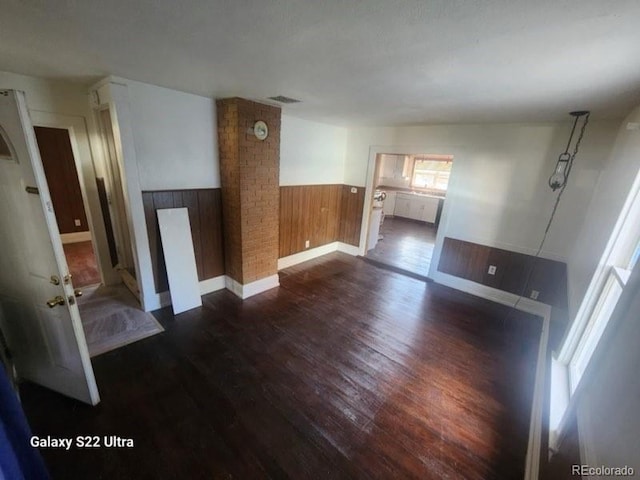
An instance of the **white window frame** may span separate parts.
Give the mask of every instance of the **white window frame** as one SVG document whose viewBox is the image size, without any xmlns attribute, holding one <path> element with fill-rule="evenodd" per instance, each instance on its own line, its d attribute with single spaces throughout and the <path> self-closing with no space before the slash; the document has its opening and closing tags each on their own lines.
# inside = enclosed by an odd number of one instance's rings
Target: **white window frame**
<svg viewBox="0 0 640 480">
<path fill-rule="evenodd" d="M 567 412 L 571 411 L 576 398 L 580 395 L 582 375 L 588 366 L 628 280 L 630 273 L 630 264 L 640 241 L 640 172 L 639 172 L 617 220 L 595 273 L 575 318 L 556 357 L 552 358 L 551 379 L 551 398 L 549 430 L 550 434 L 549 445 L 552 450 L 556 449 L 563 434 L 568 417 Z"/>
<path fill-rule="evenodd" d="M 448 185 L 450 180 L 453 158 L 433 158 L 426 156 L 414 156 L 411 174 L 409 183 L 411 188 L 421 189 L 439 192 L 446 192 L 448 189 Z M 434 171 L 434 185 L 438 183 L 437 179 L 441 174 L 446 173 L 447 179 L 447 188 L 442 189 L 434 186 L 431 187 L 418 186 L 414 184 L 416 173 L 416 166 L 419 161 L 442 162 L 449 164 L 449 170 L 440 172 L 441 171 Z"/>
</svg>

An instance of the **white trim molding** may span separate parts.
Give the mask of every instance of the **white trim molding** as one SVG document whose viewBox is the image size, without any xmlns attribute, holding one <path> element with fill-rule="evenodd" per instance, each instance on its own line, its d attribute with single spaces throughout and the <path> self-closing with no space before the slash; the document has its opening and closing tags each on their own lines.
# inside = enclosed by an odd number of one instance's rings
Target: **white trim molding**
<svg viewBox="0 0 640 480">
<path fill-rule="evenodd" d="M 284 257 L 278 259 L 277 269 L 280 270 L 302 263 L 338 250 L 338 242 L 334 242 L 317 247 Z"/>
<path fill-rule="evenodd" d="M 278 259 L 278 271 L 313 259 L 337 251 L 354 256 L 357 256 L 361 253 L 359 247 L 336 241 L 328 244 L 317 247 L 284 257 Z"/>
<path fill-rule="evenodd" d="M 226 286 L 226 281 L 227 277 L 224 275 L 219 276 L 204 280 L 199 282 L 200 295 L 203 295 L 224 289 Z M 172 305 L 169 291 L 165 291 L 160 293 L 156 293 L 151 302 L 147 305 L 148 309 L 147 311 L 151 311 Z"/>
<path fill-rule="evenodd" d="M 358 256 L 360 253 L 360 248 L 357 246 L 355 246 L 341 242 L 337 242 L 337 251 L 348 254 L 354 256 Z"/>
<path fill-rule="evenodd" d="M 241 284 L 227 275 L 225 278 L 225 285 L 227 289 L 243 300 L 273 288 L 279 287 L 279 276 L 275 274 L 268 277 L 263 278 L 247 284 Z"/>
<path fill-rule="evenodd" d="M 84 231 L 82 232 L 74 232 L 62 234 L 60 236 L 63 244 L 67 244 L 83 242 L 92 240 L 91 231 Z"/>
</svg>

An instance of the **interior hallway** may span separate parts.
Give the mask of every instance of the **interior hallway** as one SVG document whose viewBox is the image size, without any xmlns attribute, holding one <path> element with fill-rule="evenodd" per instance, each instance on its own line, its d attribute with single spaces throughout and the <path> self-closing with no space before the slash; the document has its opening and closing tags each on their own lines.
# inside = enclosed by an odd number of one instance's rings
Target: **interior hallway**
<svg viewBox="0 0 640 480">
<path fill-rule="evenodd" d="M 424 277 L 428 277 L 436 236 L 437 229 L 434 225 L 398 217 L 385 217 L 379 233 L 384 237 L 376 245 L 376 247 L 367 253 L 366 257 L 375 261 L 417 274 Z"/>
<path fill-rule="evenodd" d="M 63 245 L 65 255 L 69 269 L 73 279 L 73 283 L 75 287 L 84 287 L 94 285 L 101 283 L 100 275 L 97 264 L 96 256 L 93 249 L 91 240 L 82 242 L 68 243 Z"/>
<path fill-rule="evenodd" d="M 523 478 L 532 395 L 541 320 L 520 312 L 508 316 L 508 308 L 438 285 L 391 272 L 381 277 L 377 268 L 349 255 L 334 253 L 280 272 L 281 287 L 242 301 L 226 290 L 206 295 L 203 307 L 174 318 L 169 307 L 154 313 L 167 332 L 92 359 L 103 402 L 96 409 L 26 383 L 21 394 L 34 435 L 117 435 L 135 440 L 135 449 L 42 450 L 54 479 L 93 479 L 98 471 L 105 478 L 461 478 Z"/>
</svg>

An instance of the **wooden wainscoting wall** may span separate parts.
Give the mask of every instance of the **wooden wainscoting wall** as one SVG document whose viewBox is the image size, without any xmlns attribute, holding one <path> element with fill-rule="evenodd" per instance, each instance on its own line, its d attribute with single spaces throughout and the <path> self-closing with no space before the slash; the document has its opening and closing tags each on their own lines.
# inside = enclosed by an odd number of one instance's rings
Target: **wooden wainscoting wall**
<svg viewBox="0 0 640 480">
<path fill-rule="evenodd" d="M 438 269 L 439 271 L 508 292 L 529 297 L 532 290 L 537 290 L 539 294 L 538 301 L 565 310 L 567 306 L 567 267 L 565 263 L 543 258 L 535 259 L 533 256 L 446 237 L 444 241 Z M 495 275 L 488 275 L 488 269 L 490 265 L 495 265 L 497 269 Z M 529 276 L 528 286 L 525 284 Z"/>
<path fill-rule="evenodd" d="M 168 290 L 166 270 L 159 231 L 156 210 L 164 208 L 188 208 L 196 262 L 199 280 L 204 280 L 224 274 L 223 236 L 222 231 L 221 196 L 221 189 L 192 189 L 190 190 L 153 191 L 146 191 L 142 193 L 147 227 L 156 292 L 159 293 Z"/>
<path fill-rule="evenodd" d="M 365 187 L 357 187 L 350 185 L 342 185 L 342 196 L 340 220 L 340 224 L 339 241 L 355 246 L 359 245 L 364 204 L 365 192 Z"/>
<path fill-rule="evenodd" d="M 280 187 L 280 241 L 279 256 L 284 257 L 305 250 L 305 241 L 310 240 L 309 249 L 339 240 L 342 185 L 306 185 L 304 186 L 286 186 Z"/>
<path fill-rule="evenodd" d="M 357 246 L 359 243 L 365 188 L 338 184 L 325 185 L 280 186 L 280 243 L 279 256 L 284 257 L 306 250 L 305 243 L 309 239 L 309 249 L 338 241 Z M 355 193 L 350 192 L 352 188 L 356 189 Z"/>
</svg>

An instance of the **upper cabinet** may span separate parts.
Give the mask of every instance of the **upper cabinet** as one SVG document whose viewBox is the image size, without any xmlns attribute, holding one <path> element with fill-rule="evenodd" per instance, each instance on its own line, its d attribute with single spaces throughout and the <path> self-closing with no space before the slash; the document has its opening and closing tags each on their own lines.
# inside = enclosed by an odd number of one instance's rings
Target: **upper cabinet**
<svg viewBox="0 0 640 480">
<path fill-rule="evenodd" d="M 383 154 L 381 157 L 381 166 L 380 177 L 382 178 L 398 180 L 404 179 L 410 176 L 408 157 L 405 155 L 399 155 Z"/>
</svg>

